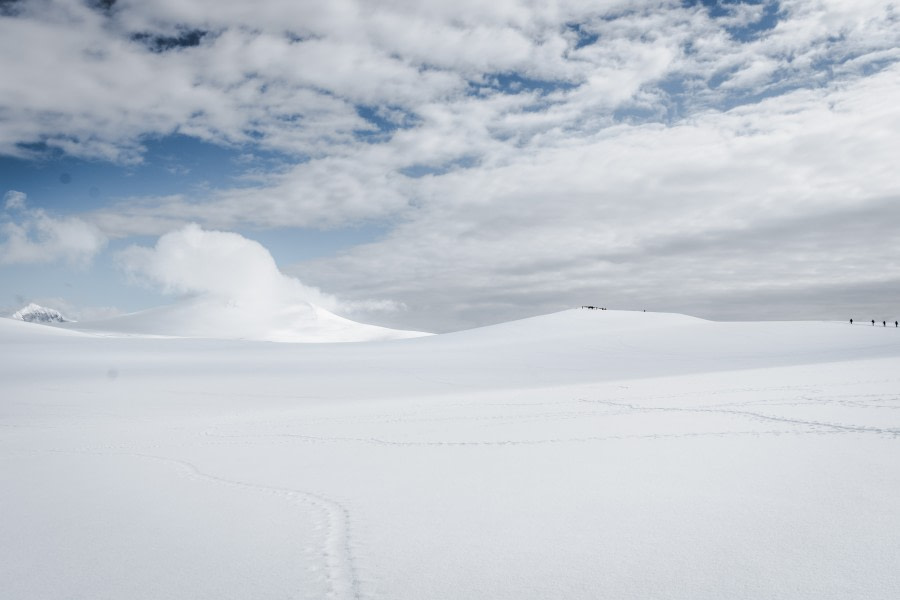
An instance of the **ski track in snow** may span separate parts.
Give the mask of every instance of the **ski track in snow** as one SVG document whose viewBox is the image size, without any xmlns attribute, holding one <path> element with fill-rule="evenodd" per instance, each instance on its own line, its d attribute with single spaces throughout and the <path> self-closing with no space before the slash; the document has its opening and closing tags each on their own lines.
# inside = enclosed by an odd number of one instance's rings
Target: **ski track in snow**
<svg viewBox="0 0 900 600">
<path fill-rule="evenodd" d="M 324 514 L 327 543 L 321 554 L 326 564 L 327 579 L 331 590 L 329 597 L 338 600 L 361 600 L 360 584 L 353 556 L 350 529 L 350 513 L 344 505 L 320 494 L 298 489 L 264 485 L 212 475 L 201 470 L 194 464 L 186 460 L 138 452 L 120 451 L 102 451 L 94 449 L 48 450 L 7 454 L 5 458 L 46 454 L 129 457 L 157 461 L 177 468 L 191 480 L 208 482 L 218 485 L 265 494 L 275 495 L 295 505 L 311 507 L 314 513 Z"/>
<path fill-rule="evenodd" d="M 753 400 L 702 406 L 675 407 L 644 405 L 620 401 L 585 398 L 553 402 L 475 404 L 457 403 L 430 406 L 432 413 L 436 408 L 494 406 L 539 407 L 551 405 L 570 406 L 579 404 L 600 405 L 618 409 L 614 412 L 534 412 L 512 416 L 508 415 L 454 415 L 439 417 L 428 417 L 425 409 L 407 412 L 405 417 L 394 413 L 383 413 L 366 417 L 321 419 L 317 420 L 304 419 L 304 425 L 331 424 L 335 425 L 473 422 L 490 422 L 506 424 L 519 424 L 537 421 L 575 419 L 658 412 L 721 415 L 792 426 L 792 429 L 765 430 L 741 430 L 608 435 L 510 440 L 394 440 L 371 436 L 328 436 L 301 432 L 233 434 L 207 430 L 202 433 L 204 437 L 231 440 L 259 439 L 341 443 L 360 443 L 384 446 L 441 446 L 454 447 L 477 446 L 504 446 L 595 442 L 636 439 L 662 439 L 735 436 L 827 434 L 870 434 L 895 438 L 900 436 L 900 428 L 881 427 L 788 417 L 737 408 L 752 406 L 788 407 L 812 407 L 819 405 L 836 404 L 868 409 L 895 409 L 899 406 L 866 403 L 858 400 L 848 401 L 847 397 L 860 398 L 858 394 L 845 397 L 832 395 L 824 398 L 801 396 L 801 401 L 782 399 Z M 778 392 L 808 390 L 803 386 L 787 388 L 746 388 L 716 391 L 709 394 Z M 254 421 L 255 426 L 279 426 L 284 422 L 266 421 Z M 872 394 L 862 396 L 876 399 L 883 402 L 897 397 Z M 652 396 L 645 399 L 685 397 L 686 396 Z"/>
<path fill-rule="evenodd" d="M 238 435 L 208 434 L 212 437 L 240 440 L 251 439 L 275 439 L 294 440 L 310 442 L 359 443 L 383 446 L 408 447 L 475 447 L 498 446 L 526 446 L 610 441 L 717 437 L 779 435 L 793 433 L 804 433 L 785 430 L 754 430 L 752 431 L 733 431 L 645 434 L 634 434 L 564 438 L 554 438 L 523 440 L 433 441 L 405 441 L 389 440 L 371 437 L 352 437 L 320 436 L 297 434 L 254 434 Z M 811 433 L 839 433 L 837 432 L 807 432 Z"/>
<path fill-rule="evenodd" d="M 895 437 L 900 436 L 900 429 L 892 428 L 882 428 L 818 421 L 807 420 L 776 416 L 744 410 L 733 410 L 705 408 L 659 407 L 645 406 L 602 400 L 589 400 L 585 399 L 581 401 L 629 409 L 638 412 L 672 412 L 707 413 L 742 416 L 763 420 L 810 427 L 825 427 L 845 432 L 860 433 L 871 433 L 891 436 Z"/>
</svg>

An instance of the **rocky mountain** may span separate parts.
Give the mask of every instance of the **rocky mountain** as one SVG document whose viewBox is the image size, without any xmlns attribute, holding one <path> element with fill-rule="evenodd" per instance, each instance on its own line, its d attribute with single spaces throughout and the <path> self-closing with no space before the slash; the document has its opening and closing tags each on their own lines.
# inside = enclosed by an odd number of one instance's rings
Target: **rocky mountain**
<svg viewBox="0 0 900 600">
<path fill-rule="evenodd" d="M 66 318 L 57 310 L 52 308 L 44 307 L 34 303 L 31 303 L 26 306 L 12 315 L 13 319 L 29 322 L 46 324 L 51 323 L 60 323 L 73 322 Z"/>
</svg>

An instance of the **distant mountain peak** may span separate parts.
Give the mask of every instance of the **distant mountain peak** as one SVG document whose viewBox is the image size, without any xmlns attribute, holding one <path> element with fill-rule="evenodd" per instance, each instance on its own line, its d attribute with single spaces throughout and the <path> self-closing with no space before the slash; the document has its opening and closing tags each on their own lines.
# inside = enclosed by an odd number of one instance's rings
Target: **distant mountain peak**
<svg viewBox="0 0 900 600">
<path fill-rule="evenodd" d="M 34 303 L 31 303 L 13 314 L 11 318 L 23 321 L 35 323 L 60 323 L 71 322 L 71 320 L 66 318 L 57 310 L 52 308 L 44 307 Z"/>
</svg>

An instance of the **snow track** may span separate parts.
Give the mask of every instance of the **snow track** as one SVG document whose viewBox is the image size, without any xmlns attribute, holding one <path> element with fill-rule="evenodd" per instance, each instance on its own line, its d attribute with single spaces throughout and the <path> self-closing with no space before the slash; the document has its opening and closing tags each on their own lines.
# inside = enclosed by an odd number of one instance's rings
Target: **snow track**
<svg viewBox="0 0 900 600">
<path fill-rule="evenodd" d="M 70 450 L 50 450 L 39 452 L 27 452 L 7 455 L 2 457 L 10 460 L 58 455 L 72 457 L 125 458 L 154 462 L 172 468 L 192 482 L 206 483 L 225 488 L 274 497 L 295 507 L 319 522 L 325 534 L 325 542 L 320 549 L 320 557 L 324 565 L 327 579 L 328 597 L 338 600 L 357 600 L 361 598 L 358 581 L 354 565 L 349 527 L 350 517 L 348 510 L 336 501 L 316 493 L 298 489 L 265 485 L 219 476 L 203 471 L 194 464 L 185 460 L 140 452 L 136 452 L 90 449 L 74 449 Z M 308 567 L 309 557 L 297 556 L 297 569 Z M 306 590 L 298 590 L 290 598 L 303 598 L 310 597 Z"/>
<path fill-rule="evenodd" d="M 328 580 L 331 591 L 329 597 L 341 600 L 360 598 L 359 586 L 353 562 L 349 529 L 349 513 L 345 507 L 333 500 L 317 494 L 302 490 L 269 486 L 226 478 L 203 472 L 195 465 L 187 461 L 160 456 L 136 453 L 120 453 L 115 456 L 128 456 L 159 461 L 177 467 L 191 479 L 212 482 L 218 485 L 260 493 L 273 495 L 305 509 L 311 509 L 325 515 L 324 521 L 327 528 L 327 542 L 322 551 L 322 556 L 327 566 Z"/>
</svg>

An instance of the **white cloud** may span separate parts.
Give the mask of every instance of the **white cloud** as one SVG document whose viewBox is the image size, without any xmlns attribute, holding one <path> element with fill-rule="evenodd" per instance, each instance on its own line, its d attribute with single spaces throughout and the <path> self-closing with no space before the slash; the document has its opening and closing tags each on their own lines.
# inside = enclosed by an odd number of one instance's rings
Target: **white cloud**
<svg viewBox="0 0 900 600">
<path fill-rule="evenodd" d="M 129 275 L 138 281 L 159 288 L 165 293 L 207 297 L 240 306 L 248 315 L 255 313 L 269 314 L 278 309 L 304 303 L 308 303 L 345 314 L 357 314 L 363 312 L 391 312 L 403 309 L 402 304 L 388 300 L 362 300 L 344 302 L 281 272 L 269 252 L 261 244 L 235 233 L 205 230 L 194 224 L 161 236 L 153 247 L 131 246 L 117 254 L 118 263 Z"/>
<path fill-rule="evenodd" d="M 14 190 L 9 190 L 4 194 L 5 208 L 8 211 L 17 211 L 24 210 L 25 208 L 27 196 L 22 192 Z"/>
<path fill-rule="evenodd" d="M 900 23 L 894 1 L 783 0 L 775 27 L 734 35 L 734 29 L 757 24 L 771 3 L 731 6 L 726 17 L 713 18 L 707 8 L 674 0 L 557 2 L 448 0 L 223 3 L 212 0 L 144 2 L 120 0 L 108 17 L 73 0 L 29 2 L 17 18 L 0 18 L 0 56 L 7 56 L 0 86 L 0 153 L 26 154 L 24 143 L 42 140 L 71 154 L 127 162 L 141 159 L 141 136 L 177 132 L 248 151 L 276 150 L 297 158 L 296 164 L 199 198 L 182 195 L 126 201 L 85 216 L 111 236 L 159 234 L 192 221 L 208 227 L 337 227 L 378 219 L 398 224 L 387 238 L 339 257 L 296 267 L 303 277 L 358 302 L 385 295 L 404 300 L 414 318 L 421 307 L 445 307 L 451 296 L 472 316 L 548 306 L 562 297 L 581 303 L 585 294 L 610 295 L 626 302 L 658 297 L 657 288 L 686 307 L 729 289 L 771 289 L 787 278 L 808 286 L 849 285 L 863 276 L 891 278 L 895 245 L 888 237 L 872 245 L 864 233 L 843 251 L 854 259 L 832 267 L 827 251 L 813 252 L 806 245 L 844 226 L 821 215 L 867 215 L 897 195 L 892 157 L 899 155 Z M 153 268 L 166 248 L 131 255 L 135 271 L 173 291 L 207 293 L 212 288 Z M 146 40 L 174 38 L 194 29 L 209 32 L 194 46 L 153 53 Z M 781 236 L 777 254 L 748 232 L 772 235 L 786 222 L 801 228 L 796 240 Z M 403 126 L 383 129 L 360 114 L 360 105 Z M 820 223 L 822 235 L 802 235 L 805 222 Z M 449 315 L 446 323 L 471 324 L 471 316 Z M 718 244 L 721 239 L 735 239 L 734 250 Z"/>
<path fill-rule="evenodd" d="M 759 314 L 753 300 L 783 290 L 787 282 L 796 290 L 828 289 L 832 296 L 863 302 L 874 285 L 890 285 L 900 274 L 900 242 L 891 231 L 900 209 L 891 157 L 900 155 L 900 140 L 887 132 L 900 132 L 898 66 L 868 78 L 813 91 L 802 90 L 724 112 L 710 111 L 674 128 L 655 125 L 619 126 L 591 136 L 546 138 L 542 147 L 525 146 L 502 162 L 418 180 L 418 193 L 425 201 L 385 239 L 332 258 L 297 265 L 292 271 L 347 298 L 366 297 L 377 291 L 405 301 L 411 309 L 397 318 L 407 327 L 454 328 L 588 302 L 624 307 L 700 310 L 708 315 Z M 786 309 L 800 317 L 800 307 Z"/>
<path fill-rule="evenodd" d="M 15 191 L 9 191 L 4 195 L 7 214 L 0 218 L 0 264 L 25 264 L 64 261 L 78 265 L 85 265 L 106 246 L 107 240 L 97 227 L 77 217 L 55 217 L 40 209 L 31 209 L 26 206 L 26 194 Z"/>
<path fill-rule="evenodd" d="M 248 223 L 260 226 L 336 227 L 376 219 L 405 219 L 418 205 L 447 195 L 435 195 L 405 175 L 423 168 L 439 173 L 467 166 L 471 173 L 570 148 L 620 136 L 623 124 L 687 125 L 706 114 L 798 88 L 823 88 L 833 76 L 846 86 L 897 59 L 900 34 L 895 11 L 883 2 L 868 1 L 848 10 L 839 2 L 781 2 L 778 25 L 747 40 L 736 39 L 729 30 L 757 22 L 764 5 L 732 6 L 729 17 L 713 18 L 701 4 L 687 9 L 679 2 L 558 2 L 539 7 L 513 0 L 491 4 L 447 2 L 411 3 L 346 2 L 307 4 L 269 2 L 243 6 L 196 0 L 182 3 L 119 3 L 110 19 L 87 9 L 74 11 L 89 35 L 69 26 L 55 39 L 66 20 L 35 12 L 15 20 L 37 37 L 51 37 L 50 46 L 28 58 L 41 64 L 11 66 L 23 71 L 4 83 L 24 114 L 17 121 L 37 129 L 32 137 L 63 132 L 70 126 L 52 115 L 65 115 L 91 135 L 74 131 L 50 141 L 74 153 L 122 154 L 122 161 L 139 157 L 140 134 L 176 131 L 214 142 L 256 145 L 304 158 L 292 167 L 258 175 L 255 185 L 212 190 L 202 198 L 171 197 L 110 207 L 95 217 L 110 236 L 141 232 L 163 233 L 174 225 L 194 221 L 227 230 Z M 193 29 L 211 32 L 195 46 L 155 54 L 126 36 L 136 31 L 171 36 Z M 356 112 L 360 104 L 405 123 L 403 129 L 381 132 Z M 51 78 L 56 87 L 77 84 L 75 93 L 32 98 Z M 598 40 L 580 48 L 572 24 Z M 29 136 L 12 128 L 9 144 Z M 63 2 L 48 2 L 46 11 L 62 11 Z M 734 120 L 722 121 L 726 138 Z M 376 134 L 372 140 L 358 135 L 361 130 Z M 500 76 L 519 78 L 504 86 Z M 655 129 L 664 143 L 666 126 Z M 60 55 L 70 61 L 54 67 Z"/>
<path fill-rule="evenodd" d="M 264 303 L 270 299 L 291 297 L 332 308 L 336 301 L 313 288 L 302 285 L 298 280 L 282 275 L 269 252 L 260 244 L 235 233 L 203 230 L 193 223 L 181 229 L 161 236 L 154 247 L 131 246 L 118 254 L 120 265 L 131 275 L 147 283 L 160 286 L 165 293 L 196 295 L 205 294 L 231 299 L 244 299 Z"/>
<path fill-rule="evenodd" d="M 656 98 L 653 109 L 663 109 L 668 95 L 655 86 L 669 77 L 694 79 L 698 89 L 686 95 L 686 102 L 713 103 L 737 91 L 755 91 L 772 83 L 809 82 L 818 63 L 841 62 L 896 48 L 900 39 L 893 4 L 872 0 L 860 3 L 792 1 L 780 3 L 781 22 L 751 43 L 735 40 L 727 29 L 747 25 L 759 17 L 761 5 L 734 7 L 732 17 L 713 19 L 700 5 L 690 9 L 675 1 L 551 2 L 538 6 L 524 0 L 486 3 L 353 1 L 300 3 L 277 0 L 245 4 L 197 0 L 178 2 L 117 2 L 112 12 L 97 11 L 77 0 L 36 0 L 19 4 L 16 16 L 0 18 L 0 56 L 6 57 L 0 91 L 3 102 L 0 152 L 23 155 L 30 151 L 20 143 L 42 142 L 72 154 L 125 162 L 141 160 L 141 137 L 178 132 L 221 144 L 249 144 L 316 159 L 359 147 L 355 132 L 373 127 L 356 113 L 358 104 L 402 112 L 420 118 L 423 135 L 472 92 L 471 84 L 484 84 L 501 74 L 576 86 L 573 91 L 553 97 L 556 118 L 545 121 L 545 129 L 590 130 L 597 116 Z M 485 115 L 477 102 L 465 102 L 486 117 L 481 126 L 496 126 L 510 111 L 522 119 L 536 112 L 525 104 Z M 196 45 L 154 52 L 154 44 L 171 45 L 197 31 Z M 600 40 L 580 48 L 571 28 L 574 23 Z M 491 107 L 494 88 L 480 96 Z M 735 80 L 719 88 L 716 77 Z M 509 139 L 501 126 L 495 131 Z"/>
</svg>

